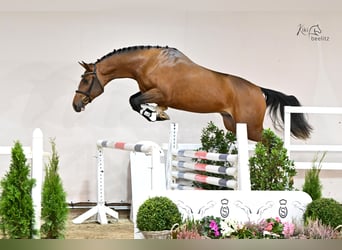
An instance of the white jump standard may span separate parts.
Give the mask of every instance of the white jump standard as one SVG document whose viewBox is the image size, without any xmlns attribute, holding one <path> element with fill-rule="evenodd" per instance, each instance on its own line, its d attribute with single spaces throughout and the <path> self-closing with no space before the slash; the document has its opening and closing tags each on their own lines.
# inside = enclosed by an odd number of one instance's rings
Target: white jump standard
<svg viewBox="0 0 342 250">
<path fill-rule="evenodd" d="M 153 155 L 156 151 L 159 152 L 153 145 L 152 143 L 131 143 L 119 142 L 107 140 L 98 140 L 97 143 L 97 205 L 86 212 L 82 214 L 73 220 L 73 223 L 78 224 L 82 223 L 91 217 L 97 214 L 97 221 L 101 224 L 108 224 L 107 214 L 116 219 L 120 218 L 117 212 L 110 208 L 105 205 L 105 196 L 104 173 L 105 173 L 104 166 L 104 148 L 116 149 L 134 152 L 135 153 L 142 153 L 145 155 Z M 150 160 L 148 163 L 151 167 L 152 164 Z M 155 177 L 154 179 L 156 180 L 160 178 Z M 147 166 L 141 166 L 143 168 Z M 140 165 L 144 165 L 143 163 Z"/>
</svg>

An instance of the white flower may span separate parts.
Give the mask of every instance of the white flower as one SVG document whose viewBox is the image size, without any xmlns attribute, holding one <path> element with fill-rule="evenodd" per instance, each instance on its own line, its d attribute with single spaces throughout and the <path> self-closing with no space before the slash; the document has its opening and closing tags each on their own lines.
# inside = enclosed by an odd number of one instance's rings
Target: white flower
<svg viewBox="0 0 342 250">
<path fill-rule="evenodd" d="M 278 238 L 280 238 L 280 235 L 267 231 L 263 231 L 263 235 L 264 237 L 268 235 L 268 236 L 272 236 Z"/>
<path fill-rule="evenodd" d="M 232 233 L 236 232 L 239 227 L 239 225 L 236 221 L 225 219 L 223 220 L 221 220 L 220 223 L 221 232 L 223 237 L 229 237 Z"/>
</svg>

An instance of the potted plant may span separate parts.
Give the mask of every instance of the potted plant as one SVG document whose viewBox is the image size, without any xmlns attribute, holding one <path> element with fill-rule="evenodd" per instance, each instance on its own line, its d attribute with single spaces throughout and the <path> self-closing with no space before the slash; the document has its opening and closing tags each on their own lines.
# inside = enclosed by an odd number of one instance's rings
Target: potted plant
<svg viewBox="0 0 342 250">
<path fill-rule="evenodd" d="M 166 197 L 162 196 L 158 196 L 149 198 L 142 203 L 138 210 L 137 215 L 137 227 L 142 233 L 146 239 L 167 239 L 171 238 L 171 230 L 173 226 L 182 222 L 182 217 L 179 211 L 177 205 L 173 201 Z"/>
</svg>

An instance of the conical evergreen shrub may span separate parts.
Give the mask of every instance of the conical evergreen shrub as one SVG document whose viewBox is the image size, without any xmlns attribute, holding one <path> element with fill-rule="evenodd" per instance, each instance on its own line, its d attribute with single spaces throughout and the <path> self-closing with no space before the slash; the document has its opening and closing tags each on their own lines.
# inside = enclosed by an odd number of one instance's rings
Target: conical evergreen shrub
<svg viewBox="0 0 342 250">
<path fill-rule="evenodd" d="M 4 237 L 12 239 L 30 239 L 35 233 L 33 229 L 34 219 L 34 212 L 33 201 L 31 195 L 31 191 L 35 183 L 35 180 L 31 179 L 29 165 L 25 163 L 27 160 L 22 147 L 19 141 L 16 141 L 11 152 L 11 162 L 9 171 L 1 181 L 1 185 L 0 210 L 1 225 Z"/>
<path fill-rule="evenodd" d="M 41 215 L 44 222 L 41 227 L 41 233 L 43 238 L 55 239 L 59 239 L 64 238 L 64 236 L 68 214 L 68 209 L 66 199 L 66 193 L 64 190 L 61 179 L 58 173 L 59 157 L 56 148 L 55 141 L 51 140 L 52 151 L 52 155 L 49 162 L 46 166 L 46 171 L 45 178 L 43 183 L 42 200 L 42 208 Z"/>
<path fill-rule="evenodd" d="M 314 160 L 312 168 L 306 171 L 305 176 L 304 184 L 303 185 L 302 190 L 307 193 L 311 196 L 312 200 L 316 200 L 321 198 L 322 196 L 322 186 L 319 175 L 320 174 L 321 166 L 323 160 L 326 154 L 325 152 L 318 163 L 318 166 L 315 165 L 317 158 Z"/>
</svg>

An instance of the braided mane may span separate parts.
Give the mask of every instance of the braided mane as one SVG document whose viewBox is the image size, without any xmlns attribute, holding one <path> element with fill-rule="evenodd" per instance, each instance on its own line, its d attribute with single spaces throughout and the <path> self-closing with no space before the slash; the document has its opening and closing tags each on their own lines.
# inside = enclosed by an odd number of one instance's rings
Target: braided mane
<svg viewBox="0 0 342 250">
<path fill-rule="evenodd" d="M 113 55 L 120 54 L 120 53 L 124 53 L 132 51 L 147 49 L 158 48 L 156 49 L 163 48 L 168 48 L 168 46 L 163 46 L 165 47 L 159 46 L 153 46 L 149 45 L 145 46 L 146 45 L 142 45 L 138 46 L 133 46 L 121 48 L 119 49 L 115 49 L 111 52 L 105 55 L 96 61 L 99 62 Z"/>
</svg>

